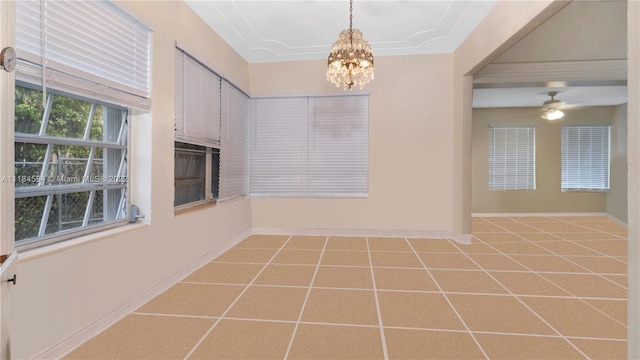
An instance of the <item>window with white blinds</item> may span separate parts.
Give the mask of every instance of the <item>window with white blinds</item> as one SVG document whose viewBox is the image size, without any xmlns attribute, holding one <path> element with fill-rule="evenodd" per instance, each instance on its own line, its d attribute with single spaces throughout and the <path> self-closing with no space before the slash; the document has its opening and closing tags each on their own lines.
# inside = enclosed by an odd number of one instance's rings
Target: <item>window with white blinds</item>
<svg viewBox="0 0 640 360">
<path fill-rule="evenodd" d="M 19 60 L 17 68 L 17 80 L 29 83 L 119 105 L 144 109 L 150 109 L 150 82 L 151 30 L 107 0 L 95 1 L 21 0 L 16 2 L 16 50 Z"/>
<path fill-rule="evenodd" d="M 254 196 L 331 197 L 354 196 L 365 196 L 368 192 L 368 96 L 364 95 L 350 96 L 264 98 L 252 99 L 250 162 L 250 193 Z"/>
<path fill-rule="evenodd" d="M 247 192 L 247 143 L 250 102 L 250 98 L 236 87 L 223 80 L 223 115 L 221 139 L 220 170 L 220 193 L 219 198 L 223 201 L 245 196 Z"/>
<path fill-rule="evenodd" d="M 610 125 L 584 125 L 579 126 L 562 126 L 562 191 L 604 191 L 610 189 Z"/>
<path fill-rule="evenodd" d="M 489 127 L 489 190 L 509 190 L 532 189 L 536 189 L 535 164 L 535 127 Z"/>
<path fill-rule="evenodd" d="M 176 48 L 175 58 L 176 68 L 176 91 L 175 100 L 176 104 L 175 137 L 176 141 L 209 147 L 220 147 L 221 113 L 221 78 L 215 73 L 180 49 Z"/>
</svg>

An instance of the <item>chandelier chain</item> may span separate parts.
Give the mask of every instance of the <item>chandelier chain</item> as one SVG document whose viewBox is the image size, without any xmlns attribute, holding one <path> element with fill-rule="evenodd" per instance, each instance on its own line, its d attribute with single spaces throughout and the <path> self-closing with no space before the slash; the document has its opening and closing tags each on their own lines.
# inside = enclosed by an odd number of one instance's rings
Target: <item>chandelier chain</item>
<svg viewBox="0 0 640 360">
<path fill-rule="evenodd" d="M 352 21 L 353 15 L 353 0 L 350 0 L 350 13 L 349 22 L 349 26 L 350 42 L 353 43 L 352 37 L 353 29 L 352 23 L 354 22 Z"/>
</svg>

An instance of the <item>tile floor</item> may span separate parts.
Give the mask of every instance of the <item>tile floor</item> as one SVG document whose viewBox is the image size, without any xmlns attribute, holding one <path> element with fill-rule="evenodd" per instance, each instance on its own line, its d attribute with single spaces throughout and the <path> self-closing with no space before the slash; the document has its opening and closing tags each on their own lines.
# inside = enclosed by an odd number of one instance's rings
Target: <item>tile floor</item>
<svg viewBox="0 0 640 360">
<path fill-rule="evenodd" d="M 473 241 L 471 245 L 462 245 L 450 240 L 432 239 L 320 237 L 254 235 L 234 247 L 69 354 L 67 359 L 200 359 L 223 358 L 256 359 L 310 358 L 333 359 L 625 359 L 627 346 L 626 229 L 605 217 L 486 217 L 473 219 Z"/>
</svg>

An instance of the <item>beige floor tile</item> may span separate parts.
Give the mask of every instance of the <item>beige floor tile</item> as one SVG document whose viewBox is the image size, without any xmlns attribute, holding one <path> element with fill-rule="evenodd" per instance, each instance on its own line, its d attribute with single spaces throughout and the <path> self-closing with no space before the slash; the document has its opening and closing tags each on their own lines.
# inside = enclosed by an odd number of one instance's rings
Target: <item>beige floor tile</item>
<svg viewBox="0 0 640 360">
<path fill-rule="evenodd" d="M 226 315 L 228 317 L 235 318 L 296 321 L 298 318 L 308 289 L 300 288 L 267 287 L 261 286 L 251 286 L 238 300 Z"/>
<path fill-rule="evenodd" d="M 498 251 L 509 255 L 516 254 L 537 255 L 541 255 L 545 254 L 550 255 L 550 252 L 533 243 L 500 243 L 490 244 Z"/>
<path fill-rule="evenodd" d="M 590 359 L 595 360 L 627 359 L 627 341 L 613 341 L 603 340 L 581 339 L 568 339 L 586 354 Z"/>
<path fill-rule="evenodd" d="M 530 334 L 554 335 L 553 330 L 536 316 L 516 299 L 510 296 L 488 295 L 472 295 L 450 294 L 448 296 L 453 305 L 467 325 L 473 331 L 482 331 L 507 333 Z"/>
<path fill-rule="evenodd" d="M 468 254 L 496 254 L 497 251 L 484 243 L 480 242 L 480 240 L 474 238 L 471 244 L 456 244 L 462 252 Z"/>
<path fill-rule="evenodd" d="M 363 266 L 370 267 L 369 254 L 365 251 L 337 251 L 325 250 L 321 260 L 321 265 L 353 266 Z"/>
<path fill-rule="evenodd" d="M 619 275 L 627 274 L 627 263 L 617 259 L 609 257 L 599 256 L 591 256 L 587 257 L 581 256 L 566 256 L 567 259 L 580 265 L 594 272 L 602 274 L 621 274 Z"/>
<path fill-rule="evenodd" d="M 310 286 L 315 270 L 315 266 L 278 265 L 268 265 L 253 284 L 260 285 L 270 285 L 293 286 Z"/>
<path fill-rule="evenodd" d="M 389 359 L 484 359 L 483 355 L 471 336 L 465 332 L 447 332 L 426 330 L 392 329 L 384 329 Z"/>
<path fill-rule="evenodd" d="M 313 285 L 315 287 L 353 288 L 370 289 L 374 288 L 371 276 L 371 269 L 364 267 L 349 267 L 319 266 Z"/>
<path fill-rule="evenodd" d="M 601 221 L 575 221 L 576 224 L 587 227 L 594 230 L 605 232 L 622 233 L 626 233 L 627 229 L 621 225 L 613 221 L 609 220 Z"/>
<path fill-rule="evenodd" d="M 191 355 L 188 359 L 281 359 L 285 356 L 295 325 L 294 323 L 283 323 L 260 321 L 234 320 L 221 320 L 211 332 Z"/>
<path fill-rule="evenodd" d="M 577 299 L 557 298 L 535 298 L 521 297 L 523 301 L 564 336 L 586 337 L 616 339 L 626 339 L 627 335 L 626 328 L 610 318 Z"/>
<path fill-rule="evenodd" d="M 605 313 L 626 326 L 628 320 L 627 303 L 626 299 L 624 300 L 604 300 L 586 299 L 585 302 L 594 307 Z"/>
<path fill-rule="evenodd" d="M 514 294 L 519 295 L 532 295 L 555 296 L 570 296 L 570 294 L 551 282 L 542 277 L 536 273 L 528 272 L 491 272 L 492 276 Z"/>
<path fill-rule="evenodd" d="M 505 232 L 481 233 L 472 232 L 474 236 L 480 240 L 490 244 L 499 243 L 526 243 L 526 241 L 517 235 L 512 233 Z"/>
<path fill-rule="evenodd" d="M 423 293 L 393 292 L 379 291 L 378 295 L 383 325 L 385 326 L 436 329 L 465 330 L 462 324 L 443 295 L 439 294 Z"/>
<path fill-rule="evenodd" d="M 317 265 L 321 255 L 323 251 L 319 250 L 288 250 L 282 249 L 273 259 L 272 264 L 287 264 L 310 265 Z"/>
<path fill-rule="evenodd" d="M 479 267 L 465 255 L 464 254 L 434 253 L 419 253 L 418 255 L 423 261 L 427 268 L 432 269 L 479 269 Z"/>
<path fill-rule="evenodd" d="M 483 271 L 440 270 L 430 270 L 431 273 L 444 292 L 480 293 L 491 293 L 506 294 L 507 292 L 503 287 Z"/>
<path fill-rule="evenodd" d="M 235 248 L 280 248 L 289 239 L 290 235 L 261 235 L 257 234 L 250 236 L 236 245 Z"/>
<path fill-rule="evenodd" d="M 627 290 L 621 286 L 596 275 L 586 274 L 557 274 L 543 273 L 542 276 L 556 284 L 572 294 L 579 297 L 615 298 L 619 298 L 622 299 L 627 298 Z"/>
<path fill-rule="evenodd" d="M 572 243 L 565 241 L 553 241 L 551 242 L 542 242 L 538 243 L 538 245 L 553 253 L 560 255 L 573 255 L 592 256 L 596 256 L 600 254 L 578 243 Z"/>
<path fill-rule="evenodd" d="M 468 254 L 469 257 L 474 261 L 482 268 L 486 270 L 505 270 L 522 271 L 526 271 L 527 269 L 521 265 L 511 259 L 507 256 L 500 254 Z"/>
<path fill-rule="evenodd" d="M 530 241 L 537 242 L 561 241 L 564 239 L 554 234 L 543 232 L 520 232 L 522 233 L 518 233 L 518 235 L 525 239 Z"/>
<path fill-rule="evenodd" d="M 492 334 L 475 334 L 476 338 L 491 360 L 492 359 L 504 359 L 508 360 L 523 359 L 560 359 L 564 360 L 575 359 L 587 359 L 583 355 L 564 339 L 557 337 L 527 336 L 515 335 Z"/>
<path fill-rule="evenodd" d="M 231 262 L 254 263 L 268 263 L 277 251 L 277 249 L 264 249 L 242 248 L 232 248 L 223 254 L 214 259 L 214 262 Z"/>
<path fill-rule="evenodd" d="M 365 290 L 347 290 L 325 289 L 313 288 L 308 297 L 301 320 L 305 322 L 314 322 L 342 324 L 377 325 L 378 321 L 374 292 Z"/>
<path fill-rule="evenodd" d="M 450 240 L 444 239 L 409 239 L 409 241 L 416 252 L 443 253 L 460 253 L 460 251 Z M 466 247 L 467 245 L 460 244 L 459 246 Z"/>
<path fill-rule="evenodd" d="M 584 273 L 588 273 L 589 270 L 573 263 L 560 256 L 552 255 L 511 255 L 511 258 L 531 270 L 540 272 L 544 271 L 549 272 L 565 272 Z"/>
<path fill-rule="evenodd" d="M 379 329 L 375 327 L 333 326 L 329 325 L 301 324 L 298 328 L 295 335 L 288 358 L 295 359 L 383 359 L 384 357 L 381 338 Z"/>
<path fill-rule="evenodd" d="M 604 277 L 626 288 L 627 288 L 628 284 L 627 275 L 603 275 L 603 277 Z"/>
<path fill-rule="evenodd" d="M 136 310 L 136 312 L 143 313 L 175 314 L 180 315 L 212 316 L 214 317 L 222 315 L 229 306 L 237 297 L 246 286 L 201 284 L 183 283 L 178 283 Z"/>
<path fill-rule="evenodd" d="M 611 234 L 604 233 L 600 232 L 590 232 L 587 228 L 582 232 L 557 232 L 553 234 L 563 239 L 575 241 L 592 240 L 622 240 L 618 236 Z"/>
<path fill-rule="evenodd" d="M 472 222 L 472 232 L 474 233 L 489 232 L 506 232 L 507 230 L 496 224 L 490 223 L 477 223 L 473 224 Z"/>
<path fill-rule="evenodd" d="M 303 249 L 310 250 L 308 249 L 321 250 L 324 248 L 327 238 L 326 236 L 293 236 L 289 241 L 284 247 L 284 249 Z"/>
<path fill-rule="evenodd" d="M 628 246 L 628 240 L 586 240 L 584 241 L 580 241 L 580 244 L 603 254 L 611 256 L 627 256 Z"/>
<path fill-rule="evenodd" d="M 416 255 L 412 252 L 371 252 L 371 259 L 373 267 L 392 267 L 415 268 L 423 268 L 422 264 Z"/>
<path fill-rule="evenodd" d="M 65 359 L 183 359 L 215 322 L 214 319 L 137 315 L 133 314 L 126 317 L 113 325 L 66 356 Z"/>
<path fill-rule="evenodd" d="M 554 217 L 542 216 L 520 216 L 516 217 L 509 217 L 505 218 L 507 219 L 528 224 L 544 223 L 551 222 L 559 222 Z"/>
<path fill-rule="evenodd" d="M 327 250 L 346 250 L 367 251 L 367 245 L 366 238 L 362 237 L 335 237 L 331 236 L 328 240 L 326 247 Z"/>
<path fill-rule="evenodd" d="M 405 238 L 396 238 L 374 237 L 367 238 L 369 247 L 369 251 L 396 251 L 411 252 L 412 250 Z"/>
<path fill-rule="evenodd" d="M 541 223 L 543 222 L 533 225 L 538 229 L 546 232 L 555 233 L 580 232 L 588 232 L 590 229 L 577 225 L 565 222 L 549 222 Z"/>
<path fill-rule="evenodd" d="M 512 223 L 506 223 L 500 224 L 501 227 L 511 232 L 519 233 L 524 232 L 539 232 L 541 231 L 534 226 L 536 225 L 529 225 L 519 222 L 514 222 Z"/>
<path fill-rule="evenodd" d="M 210 263 L 205 265 L 184 279 L 183 281 L 190 282 L 217 283 L 240 284 L 246 284 L 250 283 L 264 266 L 261 264 L 248 264 L 226 263 Z"/>
<path fill-rule="evenodd" d="M 425 269 L 408 269 L 386 268 L 373 268 L 377 290 L 403 290 L 426 291 L 438 291 L 437 287 Z"/>
</svg>

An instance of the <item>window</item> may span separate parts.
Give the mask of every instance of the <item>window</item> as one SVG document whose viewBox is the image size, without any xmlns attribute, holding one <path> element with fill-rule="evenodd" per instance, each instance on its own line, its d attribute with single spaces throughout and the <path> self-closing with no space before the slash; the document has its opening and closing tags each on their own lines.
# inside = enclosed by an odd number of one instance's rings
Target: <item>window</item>
<svg viewBox="0 0 640 360">
<path fill-rule="evenodd" d="M 536 189 L 535 164 L 535 127 L 489 127 L 489 190 L 509 190 L 532 189 Z"/>
<path fill-rule="evenodd" d="M 218 197 L 218 186 L 219 150 L 185 143 L 176 142 L 174 159 L 175 165 L 174 173 L 175 177 L 174 183 L 175 189 L 174 206 L 182 205 L 207 200 L 207 194 L 211 194 L 209 198 L 214 199 Z"/>
<path fill-rule="evenodd" d="M 250 110 L 250 97 L 231 84 L 223 80 L 223 115 L 221 129 L 220 180 L 220 198 L 221 202 L 243 197 L 247 195 L 248 157 L 247 141 L 248 137 L 248 126 Z"/>
<path fill-rule="evenodd" d="M 610 152 L 610 125 L 592 125 L 582 126 L 562 126 L 562 191 L 602 191 L 609 190 Z"/>
<path fill-rule="evenodd" d="M 250 192 L 255 196 L 335 197 L 364 197 L 368 191 L 368 96 L 362 95 L 348 96 L 265 98 L 252 99 L 251 154 Z"/>
<path fill-rule="evenodd" d="M 42 91 L 16 85 L 15 134 L 15 177 L 10 180 L 15 181 L 15 237 L 18 244 L 29 243 L 33 240 L 54 234 L 92 227 L 126 219 L 128 171 L 127 161 L 128 125 L 128 112 L 125 108 L 61 94 L 53 90 L 48 91 L 46 104 L 42 103 Z"/>
<path fill-rule="evenodd" d="M 78 2 L 45 0 L 39 1 L 16 1 L 16 47 L 17 57 L 15 99 L 15 175 L 10 180 L 15 182 L 15 243 L 24 249 L 59 241 L 72 236 L 126 223 L 129 201 L 128 186 L 129 164 L 128 157 L 130 112 L 133 107 L 144 111 L 150 109 L 150 68 L 151 30 L 107 1 Z"/>
</svg>

